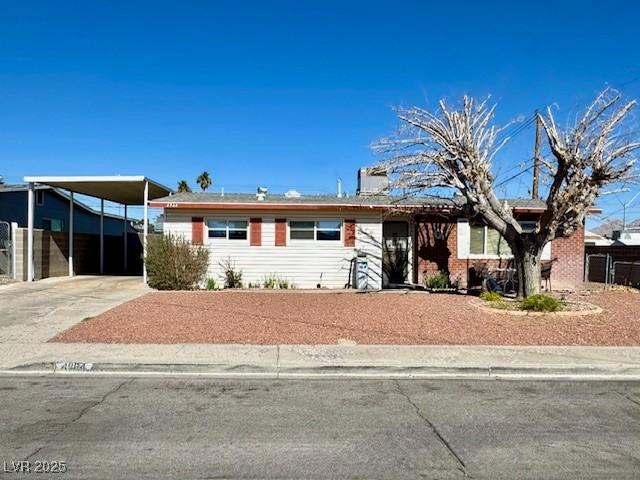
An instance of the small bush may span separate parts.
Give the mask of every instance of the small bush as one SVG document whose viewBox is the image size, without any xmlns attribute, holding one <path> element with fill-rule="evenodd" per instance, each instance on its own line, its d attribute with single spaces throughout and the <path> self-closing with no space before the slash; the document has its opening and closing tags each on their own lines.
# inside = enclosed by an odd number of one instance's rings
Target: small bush
<svg viewBox="0 0 640 480">
<path fill-rule="evenodd" d="M 206 281 L 206 289 L 209 290 L 214 290 L 218 289 L 217 280 L 216 282 L 215 278 L 208 278 Z"/>
<path fill-rule="evenodd" d="M 254 282 L 249 282 L 247 286 L 247 288 L 252 289 L 257 289 L 261 287 L 260 283 L 258 282 L 252 283 Z"/>
<path fill-rule="evenodd" d="M 433 275 L 428 278 L 426 283 L 428 288 L 437 289 L 442 289 L 450 287 L 449 277 L 446 272 L 438 272 L 437 274 Z"/>
<path fill-rule="evenodd" d="M 521 310 L 547 312 L 554 312 L 560 310 L 562 307 L 562 302 L 559 300 L 551 296 L 543 294 L 535 294 L 523 299 L 520 303 Z"/>
<path fill-rule="evenodd" d="M 490 302 L 495 302 L 502 301 L 503 299 L 501 295 L 497 292 L 493 291 L 485 291 L 480 294 L 480 298 L 485 301 Z"/>
<path fill-rule="evenodd" d="M 263 288 L 268 289 L 276 289 L 274 288 L 284 289 L 295 288 L 295 284 L 284 278 L 279 277 L 279 275 L 271 274 L 264 277 L 263 284 Z"/>
<path fill-rule="evenodd" d="M 271 274 L 266 276 L 265 277 L 263 281 L 263 287 L 266 289 L 274 289 L 278 283 L 278 277 L 275 275 Z"/>
<path fill-rule="evenodd" d="M 168 234 L 166 235 L 155 235 L 148 238 L 146 259 L 144 259 L 147 270 L 149 286 L 159 290 L 191 290 L 201 283 L 207 271 L 209 259 L 209 251 L 202 246 L 193 245 L 187 240 L 181 237 Z"/>
<path fill-rule="evenodd" d="M 242 271 L 237 269 L 235 264 L 230 257 L 225 258 L 227 259 L 222 260 L 219 264 L 223 271 L 222 278 L 224 282 L 224 288 L 243 288 L 242 275 L 243 275 Z"/>
</svg>

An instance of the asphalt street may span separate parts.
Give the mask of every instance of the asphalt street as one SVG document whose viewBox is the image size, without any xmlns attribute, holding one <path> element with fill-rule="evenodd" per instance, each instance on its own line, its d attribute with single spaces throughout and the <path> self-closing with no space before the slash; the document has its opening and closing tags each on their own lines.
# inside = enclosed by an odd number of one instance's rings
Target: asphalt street
<svg viewBox="0 0 640 480">
<path fill-rule="evenodd" d="M 199 378 L 129 378 L 86 376 L 0 376 L 0 478 L 349 478 L 387 479 L 404 478 L 570 479 L 605 478 L 640 478 L 640 382 L 605 382 L 425 380 L 226 380 Z M 34 473 L 34 469 L 61 465 L 63 461 L 65 473 Z M 32 473 L 12 473 L 22 468 Z"/>
</svg>

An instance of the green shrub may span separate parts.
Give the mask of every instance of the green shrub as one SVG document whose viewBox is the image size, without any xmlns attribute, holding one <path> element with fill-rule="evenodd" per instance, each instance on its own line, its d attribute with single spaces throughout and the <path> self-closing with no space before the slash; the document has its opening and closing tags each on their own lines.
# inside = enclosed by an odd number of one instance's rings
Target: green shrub
<svg viewBox="0 0 640 480">
<path fill-rule="evenodd" d="M 147 252 L 145 260 L 148 277 L 148 283 L 150 287 L 160 290 L 191 290 L 197 287 L 202 281 L 207 271 L 209 259 L 209 251 L 202 246 L 193 245 L 187 240 L 181 237 L 168 234 L 149 236 L 147 244 Z"/>
<path fill-rule="evenodd" d="M 209 290 L 214 290 L 218 289 L 217 280 L 216 282 L 215 278 L 208 278 L 206 281 L 206 289 Z"/>
<path fill-rule="evenodd" d="M 295 288 L 295 284 L 284 278 L 282 278 L 275 274 L 270 274 L 266 276 L 265 275 L 262 286 L 266 289 L 276 289 L 274 288 L 284 289 Z"/>
<path fill-rule="evenodd" d="M 428 278 L 426 283 L 428 288 L 437 289 L 442 289 L 450 287 L 449 277 L 447 273 L 441 271 L 436 274 L 429 277 Z"/>
<path fill-rule="evenodd" d="M 485 301 L 490 302 L 495 302 L 502 301 L 503 299 L 501 295 L 497 292 L 493 291 L 484 291 L 480 293 L 480 298 Z"/>
<path fill-rule="evenodd" d="M 265 275 L 263 282 L 263 287 L 266 289 L 274 289 L 278 283 L 278 278 L 275 274 L 271 274 L 266 276 Z"/>
<path fill-rule="evenodd" d="M 559 300 L 551 296 L 543 294 L 535 294 L 523 299 L 520 303 L 521 310 L 547 312 L 554 312 L 560 310 L 562 307 L 562 302 Z"/>
<path fill-rule="evenodd" d="M 242 270 L 238 270 L 235 264 L 229 256 L 227 258 L 219 262 L 219 266 L 220 266 L 223 272 L 221 276 L 224 282 L 224 288 L 243 288 L 242 275 L 243 275 Z"/>
</svg>

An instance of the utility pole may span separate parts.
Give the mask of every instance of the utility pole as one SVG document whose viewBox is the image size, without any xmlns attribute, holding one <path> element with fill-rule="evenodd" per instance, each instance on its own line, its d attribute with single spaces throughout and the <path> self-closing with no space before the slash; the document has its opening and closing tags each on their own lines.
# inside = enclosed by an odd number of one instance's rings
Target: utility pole
<svg viewBox="0 0 640 480">
<path fill-rule="evenodd" d="M 640 196 L 640 191 L 639 191 L 627 202 L 623 204 L 623 223 L 622 228 L 623 232 L 626 229 L 627 219 L 626 211 L 629 206 Z"/>
<path fill-rule="evenodd" d="M 539 199 L 539 173 L 541 160 L 540 156 L 541 138 L 541 124 L 539 115 L 536 110 L 536 131 L 535 138 L 534 157 L 533 178 L 533 182 L 531 195 L 532 199 Z"/>
</svg>

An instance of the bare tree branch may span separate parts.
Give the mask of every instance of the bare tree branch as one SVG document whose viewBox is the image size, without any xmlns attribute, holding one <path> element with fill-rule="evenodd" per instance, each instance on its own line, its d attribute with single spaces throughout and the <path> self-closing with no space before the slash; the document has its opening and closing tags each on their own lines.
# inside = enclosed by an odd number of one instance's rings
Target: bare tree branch
<svg viewBox="0 0 640 480">
<path fill-rule="evenodd" d="M 572 127 L 559 128 L 550 107 L 545 116 L 539 115 L 551 152 L 551 157 L 541 160 L 548 179 L 546 209 L 533 232 L 523 232 L 509 205 L 499 200 L 495 192 L 492 162 L 499 150 L 509 141 L 509 137 L 499 138 L 505 127 L 499 128 L 493 124 L 496 105 L 489 105 L 489 97 L 479 102 L 465 95 L 459 105 L 451 106 L 440 100 L 438 110 L 433 113 L 417 107 L 396 110 L 401 125 L 395 135 L 381 140 L 374 145 L 374 151 L 385 156 L 382 166 L 390 172 L 393 188 L 420 195 L 434 188 L 454 189 L 465 198 L 467 209 L 504 237 L 513 251 L 522 276 L 527 262 L 539 263 L 541 251 L 545 244 L 555 238 L 569 235 L 582 226 L 586 214 L 606 186 L 616 183 L 634 181 L 635 154 L 640 147 L 635 130 L 623 135 L 625 123 L 637 102 L 622 103 L 622 96 L 609 88 L 598 95 Z"/>
</svg>

